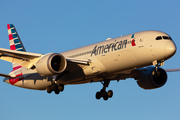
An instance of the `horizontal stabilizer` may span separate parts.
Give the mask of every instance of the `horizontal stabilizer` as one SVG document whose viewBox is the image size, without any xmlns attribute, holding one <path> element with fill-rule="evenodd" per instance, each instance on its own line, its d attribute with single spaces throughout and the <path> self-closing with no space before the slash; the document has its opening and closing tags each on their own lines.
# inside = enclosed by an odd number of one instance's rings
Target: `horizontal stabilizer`
<svg viewBox="0 0 180 120">
<path fill-rule="evenodd" d="M 0 73 L 0 76 L 8 78 L 13 78 L 17 76 L 7 75 L 9 74 L 4 74 Z"/>
</svg>

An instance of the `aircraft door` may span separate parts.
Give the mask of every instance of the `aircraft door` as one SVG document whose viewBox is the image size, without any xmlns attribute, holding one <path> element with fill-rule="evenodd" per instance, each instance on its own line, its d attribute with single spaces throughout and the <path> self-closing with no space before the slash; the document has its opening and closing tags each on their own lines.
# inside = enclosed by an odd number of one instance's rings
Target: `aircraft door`
<svg viewBox="0 0 180 120">
<path fill-rule="evenodd" d="M 139 40 L 138 43 L 138 47 L 141 48 L 139 47 L 144 47 L 144 43 L 147 35 L 142 35 Z"/>
</svg>

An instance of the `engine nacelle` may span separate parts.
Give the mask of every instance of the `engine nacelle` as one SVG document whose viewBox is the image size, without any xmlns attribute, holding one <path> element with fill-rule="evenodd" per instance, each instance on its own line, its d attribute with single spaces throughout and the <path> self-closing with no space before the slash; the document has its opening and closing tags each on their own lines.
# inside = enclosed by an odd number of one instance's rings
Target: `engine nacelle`
<svg viewBox="0 0 180 120">
<path fill-rule="evenodd" d="M 165 84 L 167 80 L 167 74 L 165 70 L 161 68 L 158 68 L 157 72 L 154 70 L 157 68 L 153 67 L 148 67 L 147 69 L 146 67 L 137 79 L 137 83 L 141 88 L 146 89 L 153 89 L 161 87 L 164 85 L 165 85 Z"/>
<path fill-rule="evenodd" d="M 36 64 L 36 69 L 39 74 L 43 76 L 47 76 L 54 75 L 61 73 L 66 69 L 67 63 L 67 62 L 64 56 L 58 53 L 51 53 L 44 55 Z"/>
</svg>

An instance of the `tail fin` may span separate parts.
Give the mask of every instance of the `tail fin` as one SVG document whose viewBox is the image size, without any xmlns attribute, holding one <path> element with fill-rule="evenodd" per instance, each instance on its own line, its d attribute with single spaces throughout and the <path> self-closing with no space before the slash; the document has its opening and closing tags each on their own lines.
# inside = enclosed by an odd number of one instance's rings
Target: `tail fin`
<svg viewBox="0 0 180 120">
<path fill-rule="evenodd" d="M 11 51 L 12 50 L 21 51 L 26 52 L 26 51 L 20 38 L 13 24 L 9 24 L 7 25 L 8 31 L 9 41 Z M 9 81 L 12 85 L 19 81 L 19 80 L 24 79 L 23 74 L 23 69 L 25 69 L 24 67 L 20 66 L 20 64 L 13 62 L 15 60 L 12 60 L 12 63 L 13 69 L 9 74 L 9 75 L 17 77 L 21 77 L 19 78 L 13 78 L 9 79 Z"/>
<path fill-rule="evenodd" d="M 18 34 L 13 24 L 9 24 L 7 25 L 8 31 L 9 40 L 10 48 L 11 50 L 22 51 L 26 52 L 26 51 Z M 12 62 L 13 70 L 14 71 L 21 68 L 21 66 L 19 64 Z"/>
<path fill-rule="evenodd" d="M 9 41 L 10 45 L 10 49 L 13 50 L 20 51 L 24 51 L 25 52 L 26 51 L 18 34 L 13 24 L 9 24 L 7 25 L 8 31 Z"/>
</svg>

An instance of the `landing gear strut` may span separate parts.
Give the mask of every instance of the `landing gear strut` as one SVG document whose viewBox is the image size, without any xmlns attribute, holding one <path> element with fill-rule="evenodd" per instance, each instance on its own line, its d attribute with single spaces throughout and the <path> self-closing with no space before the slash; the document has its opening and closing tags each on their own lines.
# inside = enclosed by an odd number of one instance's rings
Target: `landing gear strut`
<svg viewBox="0 0 180 120">
<path fill-rule="evenodd" d="M 153 72 L 153 76 L 155 80 L 159 75 L 160 77 L 160 72 L 159 74 L 158 69 L 159 67 L 164 65 L 164 61 L 159 61 L 155 60 L 154 62 L 153 60 L 153 65 L 155 66 L 155 70 Z"/>
<path fill-rule="evenodd" d="M 109 86 L 110 80 L 104 80 L 104 84 L 102 81 L 101 83 L 103 84 L 103 88 L 99 91 L 97 92 L 95 97 L 97 97 L 95 98 L 99 100 L 102 96 L 104 100 L 108 100 L 109 97 L 110 99 L 113 95 L 113 91 L 111 90 L 110 89 L 107 93 L 106 90 L 106 88 Z"/>
<path fill-rule="evenodd" d="M 164 61 L 159 61 L 155 60 L 154 62 L 153 60 L 153 65 L 154 65 L 156 69 L 154 70 L 157 72 L 159 67 L 164 65 Z"/>
<path fill-rule="evenodd" d="M 62 84 L 58 85 L 55 83 L 53 83 L 49 86 L 48 86 L 46 90 L 47 90 L 47 93 L 51 93 L 53 91 L 56 93 L 54 94 L 58 94 L 64 90 L 64 85 Z"/>
</svg>

